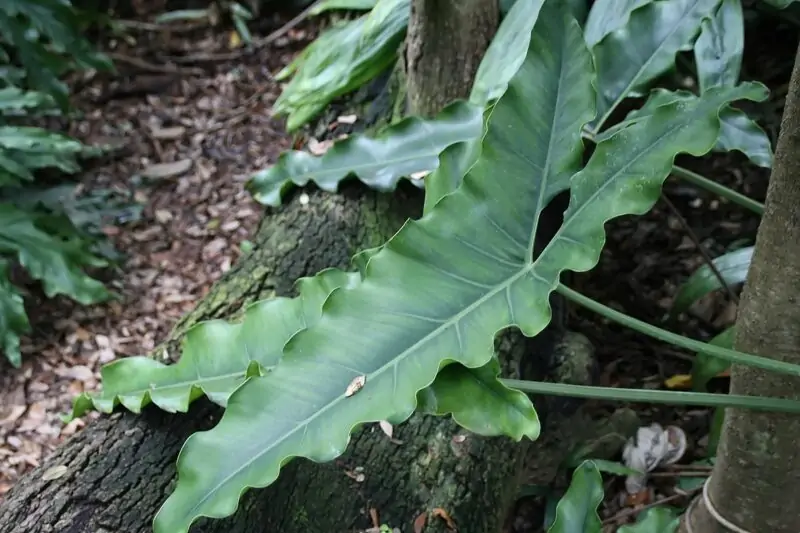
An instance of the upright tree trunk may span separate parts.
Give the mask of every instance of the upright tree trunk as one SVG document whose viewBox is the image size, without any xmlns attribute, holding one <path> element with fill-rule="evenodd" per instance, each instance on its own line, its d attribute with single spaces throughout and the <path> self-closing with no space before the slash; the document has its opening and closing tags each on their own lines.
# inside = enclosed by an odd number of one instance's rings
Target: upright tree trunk
<svg viewBox="0 0 800 533">
<path fill-rule="evenodd" d="M 424 116 L 432 116 L 451 101 L 468 96 L 481 59 L 496 31 L 499 21 L 499 0 L 412 0 L 405 52 L 405 66 L 410 107 L 413 113 Z"/>
<path fill-rule="evenodd" d="M 800 61 L 799 49 L 789 87 L 766 200 L 764 216 L 758 231 L 755 249 L 736 324 L 735 349 L 800 365 L 800 213 Z M 717 514 L 741 530 L 756 533 L 797 533 L 800 529 L 800 509 L 797 504 L 800 485 L 800 455 L 796 452 L 800 439 L 800 416 L 784 414 L 768 414 L 747 410 L 727 409 L 715 467 L 708 488 L 710 502 L 716 512 L 710 512 L 702 498 L 689 517 L 694 533 L 718 533 L 736 531 L 719 523 L 712 515 Z M 731 393 L 800 399 L 800 379 L 734 364 L 731 373 Z"/>
</svg>

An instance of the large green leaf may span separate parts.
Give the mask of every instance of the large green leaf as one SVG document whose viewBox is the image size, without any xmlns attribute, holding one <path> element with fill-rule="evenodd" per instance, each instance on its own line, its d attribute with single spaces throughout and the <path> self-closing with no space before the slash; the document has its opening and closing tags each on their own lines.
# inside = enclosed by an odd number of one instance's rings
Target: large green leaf
<svg viewBox="0 0 800 533">
<path fill-rule="evenodd" d="M 596 510 L 604 498 L 604 492 L 601 474 L 593 461 L 587 460 L 577 467 L 573 473 L 572 479 L 567 491 L 558 502 L 555 513 L 555 520 L 548 529 L 548 533 L 601 533 L 602 524 Z"/>
<path fill-rule="evenodd" d="M 110 413 L 119 404 L 136 413 L 151 402 L 167 412 L 186 412 L 191 401 L 202 393 L 217 404 L 224 406 L 230 394 L 249 376 L 262 374 L 270 370 L 280 359 L 284 345 L 293 334 L 318 320 L 324 301 L 335 288 L 353 286 L 359 281 L 360 275 L 329 269 L 313 277 L 298 280 L 299 298 L 279 297 L 258 302 L 247 309 L 241 322 L 231 323 L 221 320 L 201 322 L 189 330 L 183 340 L 181 356 L 177 364 L 167 365 L 148 357 L 131 357 L 119 360 L 103 367 L 102 372 L 103 391 L 97 394 L 84 394 L 75 399 L 72 416 L 77 418 L 93 407 L 102 412 Z"/>
<path fill-rule="evenodd" d="M 12 285 L 8 277 L 9 265 L 7 261 L 0 259 L 0 348 L 12 365 L 18 368 L 21 363 L 20 343 L 19 336 L 28 333 L 31 328 L 25 311 L 22 297 L 17 288 Z"/>
<path fill-rule="evenodd" d="M 692 305 L 701 298 L 714 291 L 723 288 L 720 279 L 710 266 L 706 264 L 697 269 L 680 288 L 672 304 L 671 313 L 675 315 L 685 312 Z M 752 257 L 754 247 L 750 246 L 726 253 L 711 261 L 727 287 L 743 283 L 746 279 Z"/>
<path fill-rule="evenodd" d="M 720 114 L 721 124 L 719 138 L 714 148 L 715 151 L 728 151 L 737 150 L 745 154 L 751 161 L 760 166 L 770 168 L 772 161 L 772 150 L 770 141 L 763 129 L 742 111 L 728 105 Z M 607 129 L 595 137 L 596 142 L 606 139 L 622 129 L 650 114 L 658 107 L 677 101 L 688 101 L 697 97 L 690 92 L 681 90 L 675 92 L 659 88 L 651 91 L 649 98 L 642 107 L 631 112 L 627 115 L 625 120 Z"/>
<path fill-rule="evenodd" d="M 598 117 L 591 126 L 596 134 L 621 101 L 630 96 L 641 96 L 653 80 L 673 66 L 676 54 L 693 43 L 700 30 L 702 20 L 712 14 L 721 0 L 662 0 L 647 4 L 632 12 L 625 26 L 607 35 L 593 48 L 598 76 Z"/>
<path fill-rule="evenodd" d="M 517 0 L 511 7 L 499 27 L 479 66 L 470 96 L 470 102 L 482 108 L 489 106 L 487 117 L 491 114 L 491 104 L 502 96 L 506 90 L 509 82 L 523 63 L 529 47 L 532 30 L 537 20 L 544 0 Z M 479 157 L 482 131 L 478 135 L 450 146 L 440 154 L 439 167 L 425 178 L 425 192 L 424 213 L 428 212 L 441 198 L 450 193 L 458 187 L 463 177 Z"/>
<path fill-rule="evenodd" d="M 35 278 L 42 281 L 45 294 L 49 297 L 59 294 L 64 294 L 83 304 L 88 304 L 106 300 L 110 296 L 102 283 L 86 275 L 81 268 L 85 266 L 103 266 L 107 264 L 89 252 L 85 242 L 78 238 L 64 238 L 47 233 L 37 226 L 36 214 L 6 203 L 0 205 L 0 254 L 16 254 L 20 264 Z"/>
<path fill-rule="evenodd" d="M 335 289 L 351 289 L 360 282 L 360 273 L 348 273 L 335 269 L 328 269 L 315 276 L 298 280 L 298 297 L 293 299 L 280 297 L 257 302 L 247 309 L 241 322 L 235 323 L 218 320 L 204 321 L 190 329 L 185 336 L 179 361 L 173 365 L 167 365 L 148 357 L 131 357 L 119 360 L 105 366 L 102 371 L 103 391 L 97 394 L 85 393 L 75 399 L 71 418 L 79 417 L 93 407 L 102 412 L 110 413 L 119 404 L 136 413 L 151 402 L 167 412 L 186 412 L 191 402 L 202 394 L 224 407 L 231 393 L 249 377 L 264 375 L 279 363 L 284 345 L 295 333 L 316 323 L 326 298 Z M 440 415 L 452 413 L 455 420 L 470 431 L 485 436 L 508 435 L 519 440 L 523 436 L 537 438 L 540 422 L 526 394 L 508 388 L 498 380 L 499 362 L 494 359 L 483 367 L 473 370 L 454 364 L 438 376 L 432 385 L 420 392 L 420 403 L 426 411 Z"/>
<path fill-rule="evenodd" d="M 396 62 L 398 47 L 404 38 L 409 16 L 409 0 L 379 0 L 374 8 L 369 13 L 351 21 L 338 24 L 324 31 L 282 74 L 295 73 L 293 77 L 273 106 L 274 113 L 287 115 L 287 130 L 293 131 L 315 116 L 335 98 L 358 88 Z"/>
<path fill-rule="evenodd" d="M 734 86 L 738 83 L 740 74 L 744 47 L 744 19 L 741 0 L 723 0 L 715 14 L 702 22 L 702 30 L 694 45 L 694 51 L 697 67 L 698 81 L 701 93 L 711 87 L 718 86 Z"/>
<path fill-rule="evenodd" d="M 409 222 L 393 239 L 370 258 L 363 283 L 350 291 L 335 291 L 326 302 L 320 322 L 295 336 L 287 345 L 281 363 L 266 377 L 249 381 L 230 397 L 225 417 L 215 431 L 196 434 L 187 443 L 179 460 L 182 472 L 179 485 L 154 522 L 158 532 L 183 532 L 197 515 L 224 516 L 232 512 L 243 487 L 269 485 L 289 456 L 302 455 L 318 461 L 330 459 L 342 453 L 352 427 L 373 420 L 402 421 L 415 410 L 417 392 L 432 383 L 441 365 L 452 358 L 471 368 L 483 366 L 492 359 L 494 332 L 515 322 L 515 314 L 529 306 L 518 285 L 530 282 L 530 253 L 538 213 L 554 194 L 568 186 L 570 176 L 579 168 L 582 153 L 581 128 L 592 116 L 591 61 L 576 23 L 561 16 L 557 2 L 550 2 L 551 16 L 541 17 L 526 60 L 492 115 L 500 126 L 489 130 L 483 151 L 492 155 L 477 163 L 462 187 L 441 201 L 438 207 L 418 222 Z M 250 450 L 226 456 L 214 469 L 199 468 L 194 455 L 219 446 L 218 434 L 230 426 L 245 432 L 236 437 Z M 545 306 L 526 318 L 523 328 L 544 328 L 549 318 L 546 293 L 535 301 Z M 361 374 L 368 376 L 364 390 L 345 398 L 345 388 Z M 258 411 L 267 425 L 259 425 L 252 416 Z M 251 432 L 258 425 L 263 431 Z"/>
<path fill-rule="evenodd" d="M 607 35 L 623 27 L 627 24 L 630 15 L 634 10 L 652 2 L 654 0 L 596 0 L 593 3 L 588 15 L 584 32 L 584 38 L 588 46 L 592 48 L 598 43 Z"/>
<path fill-rule="evenodd" d="M 352 174 L 368 186 L 383 191 L 394 190 L 399 179 L 410 176 L 416 172 L 434 170 L 438 164 L 439 155 L 446 147 L 469 139 L 478 138 L 482 130 L 482 108 L 463 102 L 456 102 L 441 111 L 434 119 L 426 120 L 411 116 L 385 129 L 378 136 L 355 135 L 336 143 L 324 155 L 317 157 L 303 151 L 292 151 L 282 154 L 275 165 L 254 175 L 248 185 L 256 200 L 271 206 L 279 205 L 283 194 L 291 185 L 304 186 L 311 180 L 322 189 L 334 193 L 343 179 Z"/>
<path fill-rule="evenodd" d="M 415 411 L 417 392 L 431 384 L 442 366 L 455 362 L 474 369 L 491 361 L 495 333 L 514 324 L 530 337 L 541 332 L 550 320 L 549 296 L 564 270 L 585 271 L 596 265 L 604 240 L 604 224 L 613 217 L 647 212 L 659 197 L 661 186 L 677 153 L 704 154 L 712 148 L 719 131 L 718 111 L 732 99 L 765 97 L 765 88 L 757 84 L 710 91 L 693 104 L 663 106 L 653 115 L 598 146 L 584 171 L 574 174 L 582 160 L 581 130 L 592 116 L 591 59 L 576 21 L 563 15 L 564 3 L 548 2 L 535 28 L 527 59 L 494 109 L 480 158 L 460 186 L 419 221 L 410 221 L 369 260 L 363 282 L 353 289 L 333 291 L 317 324 L 296 334 L 285 346 L 283 360 L 266 376 L 248 381 L 230 396 L 226 412 L 217 427 L 189 438 L 178 459 L 179 483 L 154 520 L 156 533 L 183 533 L 198 516 L 225 517 L 235 511 L 240 494 L 249 487 L 264 487 L 276 480 L 281 466 L 295 456 L 323 462 L 342 454 L 353 428 L 372 421 L 402 422 Z M 531 260 L 538 215 L 552 197 L 571 183 L 572 200 L 561 229 L 536 260 Z"/>
</svg>

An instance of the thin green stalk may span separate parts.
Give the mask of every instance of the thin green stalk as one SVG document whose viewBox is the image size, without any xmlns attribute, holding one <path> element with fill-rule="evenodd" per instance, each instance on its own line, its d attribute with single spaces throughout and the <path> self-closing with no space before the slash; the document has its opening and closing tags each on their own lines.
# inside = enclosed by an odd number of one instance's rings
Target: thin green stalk
<svg viewBox="0 0 800 533">
<path fill-rule="evenodd" d="M 759 215 L 763 215 L 764 209 L 764 205 L 748 197 L 704 177 L 696 173 L 678 166 L 673 166 L 672 170 L 672 174 L 710 192 L 714 193 Z"/>
<path fill-rule="evenodd" d="M 731 407 L 754 410 L 800 414 L 800 402 L 792 400 L 752 396 L 670 391 L 647 390 L 579 385 L 509 379 L 500 379 L 507 386 L 531 394 L 541 394 L 582 398 L 630 402 L 661 403 L 675 405 L 692 405 L 714 407 Z"/>
<path fill-rule="evenodd" d="M 646 323 L 610 308 L 561 284 L 555 289 L 559 294 L 585 308 L 629 328 L 654 338 L 694 352 L 701 352 L 708 355 L 732 362 L 769 371 L 800 377 L 800 365 L 792 364 L 764 357 L 743 353 L 687 338 Z"/>
</svg>

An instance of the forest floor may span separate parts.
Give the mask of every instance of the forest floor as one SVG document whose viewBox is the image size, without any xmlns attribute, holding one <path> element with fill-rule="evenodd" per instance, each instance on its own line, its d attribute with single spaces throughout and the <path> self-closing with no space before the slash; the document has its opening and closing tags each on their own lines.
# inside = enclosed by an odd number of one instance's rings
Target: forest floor
<svg viewBox="0 0 800 533">
<path fill-rule="evenodd" d="M 250 174 L 271 164 L 293 141 L 269 111 L 281 88 L 272 77 L 315 35 L 314 21 L 305 21 L 252 53 L 232 45 L 230 30 L 211 28 L 165 32 L 141 23 L 131 24 L 124 38 L 116 38 L 110 52 L 119 72 L 114 75 L 100 75 L 75 81 L 81 86 L 74 101 L 85 117 L 70 123 L 69 132 L 87 143 L 109 141 L 122 145 L 116 157 L 90 169 L 82 181 L 86 190 L 105 188 L 131 195 L 144 206 L 140 218 L 123 225 L 108 225 L 106 233 L 126 258 L 110 282 L 121 300 L 84 308 L 64 299 L 47 300 L 33 294 L 27 304 L 34 332 L 23 340 L 23 366 L 17 371 L 0 361 L 0 500 L 19 477 L 35 466 L 63 440 L 82 428 L 93 414 L 65 425 L 60 419 L 78 393 L 98 387 L 100 366 L 116 358 L 147 353 L 165 338 L 177 319 L 193 307 L 242 253 L 240 246 L 253 234 L 263 211 L 242 187 Z M 572 287 L 601 302 L 647 322 L 706 341 L 734 322 L 737 301 L 726 291 L 716 291 L 680 318 L 665 318 L 678 288 L 705 260 L 697 245 L 714 258 L 738 243 L 753 244 L 759 217 L 671 177 L 657 206 L 645 216 L 619 218 L 608 225 L 608 239 L 599 267 L 576 278 Z M 662 388 L 669 377 L 690 372 L 692 354 L 655 341 L 576 308 L 571 315 L 571 328 L 586 333 L 598 349 L 604 386 Z M 775 142 L 797 40 L 797 31 L 769 21 L 749 26 L 742 79 L 762 81 L 772 90 L 770 101 L 756 108 L 761 123 Z M 683 165 L 762 202 L 769 173 L 747 161 L 740 153 L 731 153 L 678 161 Z M 643 421 L 679 425 L 689 434 L 690 452 L 682 462 L 689 461 L 707 438 L 710 410 L 636 405 Z M 623 491 L 621 479 L 608 486 L 605 511 L 611 531 L 621 522 L 613 493 Z M 284 26 L 290 15 L 264 16 L 252 33 L 265 36 Z"/>
</svg>

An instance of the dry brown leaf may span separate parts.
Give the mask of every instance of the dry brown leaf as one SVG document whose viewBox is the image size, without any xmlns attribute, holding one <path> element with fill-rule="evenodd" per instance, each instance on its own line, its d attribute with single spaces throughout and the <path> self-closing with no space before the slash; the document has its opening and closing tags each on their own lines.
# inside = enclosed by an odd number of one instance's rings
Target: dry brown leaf
<svg viewBox="0 0 800 533">
<path fill-rule="evenodd" d="M 46 470 L 43 474 L 41 479 L 45 481 L 55 480 L 61 477 L 67 473 L 68 469 L 65 465 L 59 465 Z"/>
<path fill-rule="evenodd" d="M 417 516 L 413 523 L 414 533 L 422 533 L 425 527 L 427 519 L 427 513 L 422 512 L 419 516 Z"/>
<path fill-rule="evenodd" d="M 442 508 L 437 507 L 432 510 L 433 515 L 440 518 L 445 521 L 446 526 L 453 531 L 457 531 L 456 525 L 452 519 L 447 511 Z"/>
<path fill-rule="evenodd" d="M 182 159 L 174 162 L 157 163 L 149 165 L 143 169 L 141 173 L 143 177 L 150 179 L 161 179 L 173 177 L 180 175 L 188 171 L 192 166 L 192 159 Z"/>
<path fill-rule="evenodd" d="M 156 127 L 151 127 L 151 134 L 154 138 L 164 140 L 172 140 L 177 139 L 183 136 L 186 131 L 186 128 L 182 126 L 175 126 L 166 128 Z"/>
<path fill-rule="evenodd" d="M 310 153 L 316 156 L 320 156 L 323 155 L 333 146 L 334 142 L 330 140 L 321 141 L 321 142 L 311 137 L 308 142 L 308 149 Z"/>
</svg>

